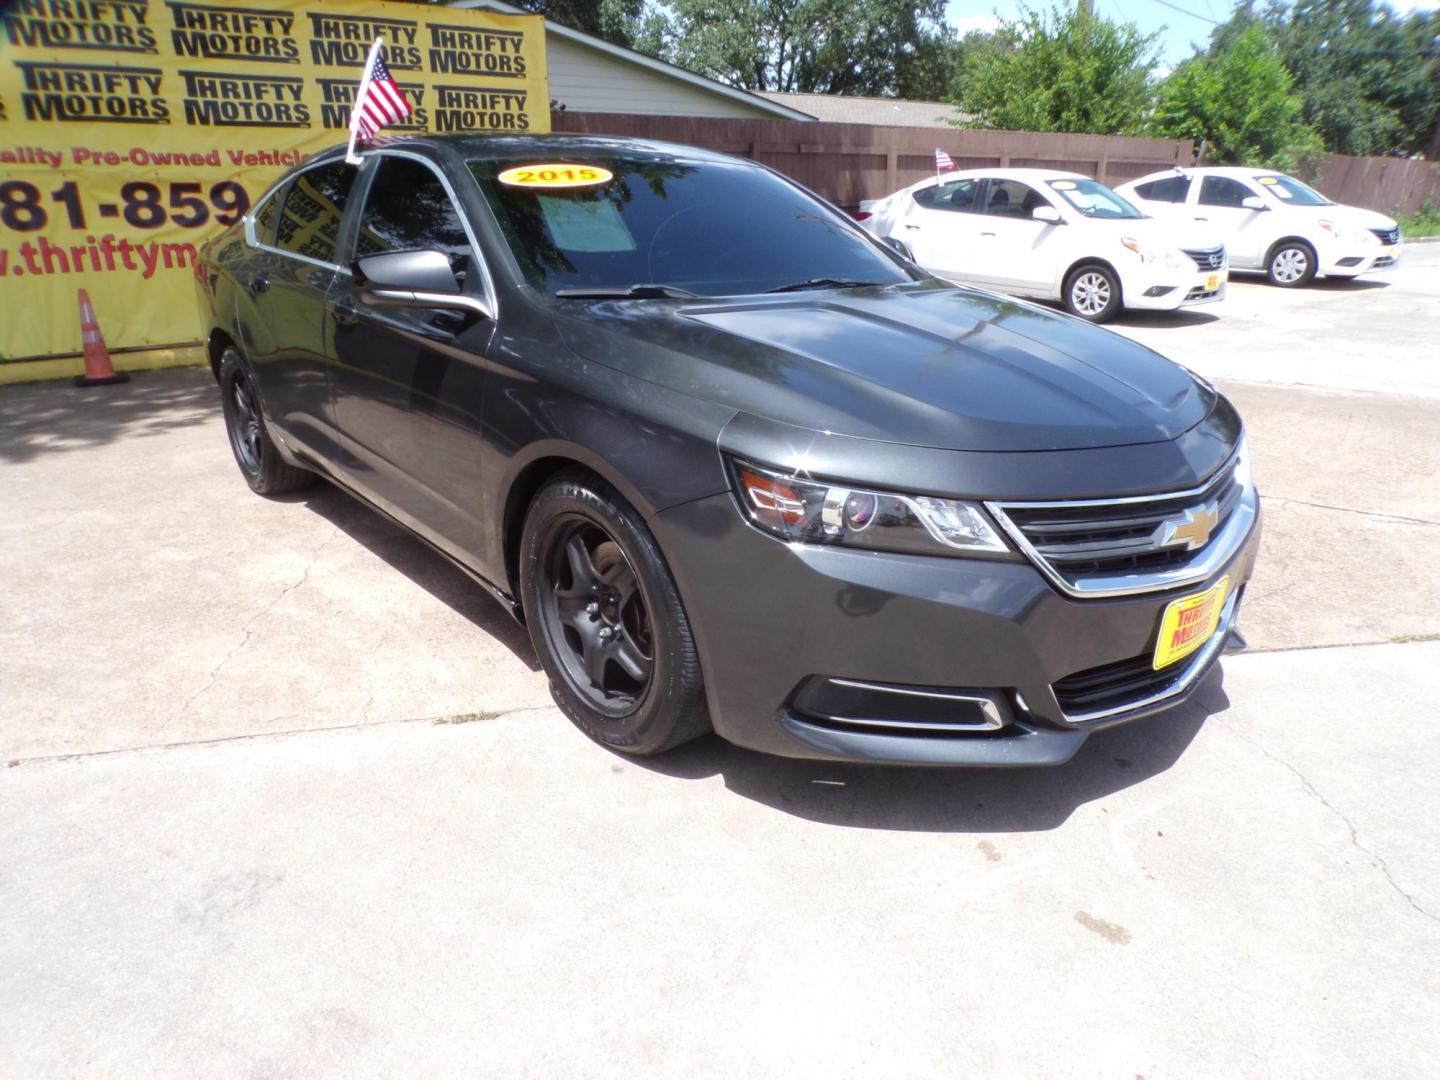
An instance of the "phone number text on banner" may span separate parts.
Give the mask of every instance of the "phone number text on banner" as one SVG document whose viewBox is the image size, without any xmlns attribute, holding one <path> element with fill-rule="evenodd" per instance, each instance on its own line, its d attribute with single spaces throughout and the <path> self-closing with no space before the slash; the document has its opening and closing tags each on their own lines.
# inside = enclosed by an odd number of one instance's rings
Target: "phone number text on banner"
<svg viewBox="0 0 1440 1080">
<path fill-rule="evenodd" d="M 8 0 L 0 5 L 0 312 L 0 364 L 80 351 L 76 290 L 86 288 L 111 348 L 188 343 L 198 338 L 192 271 L 198 247 L 218 230 L 235 222 L 284 170 L 347 140 L 351 109 L 371 42 L 383 39 L 385 64 L 415 110 L 384 133 L 550 130 L 543 22 L 539 17 L 363 0 L 258 0 L 233 4 L 193 3 L 186 0 Z"/>
</svg>

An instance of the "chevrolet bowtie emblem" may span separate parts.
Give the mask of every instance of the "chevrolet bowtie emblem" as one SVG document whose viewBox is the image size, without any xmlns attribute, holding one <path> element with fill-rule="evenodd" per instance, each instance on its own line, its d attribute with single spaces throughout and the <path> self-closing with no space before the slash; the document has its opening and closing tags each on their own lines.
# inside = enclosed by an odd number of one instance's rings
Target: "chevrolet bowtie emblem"
<svg viewBox="0 0 1440 1080">
<path fill-rule="evenodd" d="M 1197 508 L 1188 508 L 1181 517 L 1162 522 L 1160 527 L 1161 535 L 1159 546 L 1168 547 L 1184 545 L 1187 550 L 1197 550 L 1207 543 L 1218 521 L 1218 511 L 1214 504 L 1206 504 Z"/>
</svg>

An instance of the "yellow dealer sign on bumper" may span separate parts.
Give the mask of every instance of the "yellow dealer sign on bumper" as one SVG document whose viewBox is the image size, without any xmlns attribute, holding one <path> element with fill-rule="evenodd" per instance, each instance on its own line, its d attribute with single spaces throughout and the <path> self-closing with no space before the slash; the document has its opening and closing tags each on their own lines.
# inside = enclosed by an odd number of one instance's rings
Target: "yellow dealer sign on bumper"
<svg viewBox="0 0 1440 1080">
<path fill-rule="evenodd" d="M 80 351 L 77 289 L 87 289 L 111 348 L 191 342 L 198 334 L 191 270 L 199 244 L 238 218 L 283 170 L 347 139 L 350 108 L 370 43 L 383 39 L 385 64 L 416 110 L 407 122 L 383 133 L 550 130 L 543 19 L 471 10 L 358 0 L 249 0 L 220 4 L 148 0 L 100 4 L 38 2 L 0 5 L 0 311 L 0 383 L 12 361 Z"/>
<path fill-rule="evenodd" d="M 1225 577 L 1204 592 L 1175 600 L 1167 606 L 1162 616 L 1159 634 L 1153 660 L 1153 670 L 1159 670 L 1189 655 L 1201 647 L 1216 631 L 1230 583 L 1229 577 Z"/>
</svg>

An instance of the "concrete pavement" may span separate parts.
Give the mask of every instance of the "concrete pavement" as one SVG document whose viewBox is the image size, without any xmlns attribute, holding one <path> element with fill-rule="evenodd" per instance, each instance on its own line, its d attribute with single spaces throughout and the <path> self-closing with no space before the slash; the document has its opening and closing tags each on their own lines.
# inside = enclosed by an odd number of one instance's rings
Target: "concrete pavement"
<svg viewBox="0 0 1440 1080">
<path fill-rule="evenodd" d="M 650 763 L 618 758 L 588 743 L 553 709 L 525 638 L 494 604 L 431 552 L 328 487 L 285 502 L 252 497 L 233 469 L 208 373 L 173 371 L 87 392 L 57 384 L 0 390 L 0 763 L 0 1059 L 15 1076 L 695 1076 L 1426 1077 L 1440 1054 L 1440 740 L 1440 633 L 1440 413 L 1422 357 L 1440 332 L 1440 312 L 1409 299 L 1403 329 L 1393 326 L 1392 291 L 1429 288 L 1421 264 L 1399 269 L 1388 287 L 1302 295 L 1326 331 L 1303 337 L 1318 388 L 1285 386 L 1295 358 L 1242 313 L 1294 297 L 1239 284 L 1213 324 L 1121 327 L 1205 371 L 1199 357 L 1245 367 L 1252 381 L 1221 380 L 1247 417 L 1267 512 L 1265 549 L 1241 622 L 1257 652 L 1234 658 L 1185 711 L 1095 736 L 1067 767 L 1020 773 L 902 771 L 769 760 L 708 739 Z M 1362 344 L 1380 333 L 1412 362 L 1377 365 Z"/>
</svg>

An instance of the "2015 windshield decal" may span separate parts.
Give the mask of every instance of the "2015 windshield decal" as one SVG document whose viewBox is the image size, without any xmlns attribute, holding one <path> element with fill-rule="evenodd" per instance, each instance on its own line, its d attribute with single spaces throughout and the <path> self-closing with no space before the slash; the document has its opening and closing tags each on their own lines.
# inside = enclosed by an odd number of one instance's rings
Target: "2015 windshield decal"
<svg viewBox="0 0 1440 1080">
<path fill-rule="evenodd" d="M 552 188 L 572 188 L 596 185 L 613 180 L 613 173 L 601 167 L 559 163 L 544 163 L 514 167 L 500 172 L 497 177 L 499 182 L 510 186 Z"/>
</svg>

